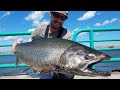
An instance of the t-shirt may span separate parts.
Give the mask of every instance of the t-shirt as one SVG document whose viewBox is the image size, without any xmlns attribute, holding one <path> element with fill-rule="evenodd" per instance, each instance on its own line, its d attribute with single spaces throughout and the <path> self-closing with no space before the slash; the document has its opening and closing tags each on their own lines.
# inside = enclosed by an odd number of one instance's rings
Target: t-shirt
<svg viewBox="0 0 120 90">
<path fill-rule="evenodd" d="M 30 37 L 32 40 L 32 37 L 36 36 L 45 37 L 46 27 L 47 29 L 47 24 L 43 25 L 41 25 L 36 28 L 33 32 Z M 64 29 L 62 33 L 61 38 L 71 40 L 72 39 L 72 35 L 71 34 L 67 29 L 63 28 Z M 57 32 L 53 32 L 51 33 L 49 29 L 48 34 L 48 38 L 57 38 L 58 34 L 58 30 Z"/>
</svg>

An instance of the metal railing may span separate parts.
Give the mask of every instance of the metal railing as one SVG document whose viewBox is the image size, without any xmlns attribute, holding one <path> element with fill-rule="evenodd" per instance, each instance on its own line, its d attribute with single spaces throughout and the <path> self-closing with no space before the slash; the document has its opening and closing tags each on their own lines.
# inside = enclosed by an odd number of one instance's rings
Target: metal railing
<svg viewBox="0 0 120 90">
<path fill-rule="evenodd" d="M 0 33 L 0 37 L 3 36 L 16 36 L 21 35 L 19 36 L 24 35 L 31 35 L 31 32 L 3 32 L 5 33 Z M 0 68 L 13 68 L 17 66 L 14 64 L 0 64 Z M 2 44 L 4 45 L 0 45 L 0 47 L 11 47 L 13 45 L 11 44 Z M 0 56 L 12 56 L 16 54 L 14 54 L 0 54 Z M 22 67 L 26 66 L 26 64 L 22 64 L 24 63 L 20 64 L 16 67 Z"/>
<path fill-rule="evenodd" d="M 73 34 L 73 36 L 72 40 L 77 42 L 76 39 L 77 39 L 77 35 L 80 33 L 85 32 L 89 32 L 89 36 L 90 40 L 82 41 L 78 41 L 81 42 L 89 42 L 90 43 L 90 47 L 93 48 L 94 48 L 94 42 L 105 42 L 116 41 L 120 41 L 120 39 L 112 40 L 113 39 L 109 40 L 94 40 L 94 32 L 98 32 L 109 31 L 120 31 L 120 28 L 100 28 L 102 29 L 98 28 L 95 28 L 91 29 L 81 29 L 77 31 Z M 5 33 L 0 33 L 0 36 L 12 36 L 25 35 L 29 35 L 32 33 L 30 32 L 9 32 L 11 33 L 7 32 L 8 33 L 3 32 Z M 0 68 L 5 68 L 16 67 L 16 65 L 14 64 L 0 64 Z M 105 60 L 102 62 L 109 62 L 120 61 L 120 58 L 112 58 L 109 60 Z M 120 48 L 103 48 L 101 49 L 97 49 L 100 50 L 120 50 Z M 0 56 L 9 56 L 14 55 L 16 54 L 0 54 Z M 6 45 L 0 45 L 0 47 L 9 47 L 13 45 L 8 44 Z M 20 67 L 27 66 L 25 64 L 19 64 L 18 67 Z M 95 66 L 92 67 L 95 68 Z"/>
<path fill-rule="evenodd" d="M 96 49 L 94 48 L 95 44 L 93 43 L 98 42 L 107 42 L 116 41 L 120 41 L 120 39 L 116 39 L 112 40 L 114 39 L 108 40 L 94 40 L 94 32 L 100 32 L 113 31 L 120 31 L 120 28 L 93 28 L 89 29 L 81 29 L 75 32 L 74 32 L 72 40 L 80 43 L 89 42 L 90 43 L 90 47 Z M 83 32 L 89 32 L 89 40 L 83 40 L 85 41 L 80 40 L 82 41 L 77 41 L 77 38 L 78 34 L 82 33 Z M 120 61 L 120 58 L 112 58 L 109 60 L 105 60 L 102 62 L 111 62 Z M 120 50 L 120 48 L 116 48 L 112 47 L 114 48 L 100 48 L 96 50 Z M 93 67 L 95 70 L 95 65 Z"/>
</svg>

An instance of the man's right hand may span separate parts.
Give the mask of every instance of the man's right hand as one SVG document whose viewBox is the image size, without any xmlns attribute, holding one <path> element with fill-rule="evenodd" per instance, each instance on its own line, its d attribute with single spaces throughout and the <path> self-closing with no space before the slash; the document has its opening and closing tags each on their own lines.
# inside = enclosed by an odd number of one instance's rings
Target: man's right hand
<svg viewBox="0 0 120 90">
<path fill-rule="evenodd" d="M 17 40 L 13 43 L 12 50 L 15 54 L 16 52 L 16 45 L 21 43 L 21 40 Z"/>
</svg>

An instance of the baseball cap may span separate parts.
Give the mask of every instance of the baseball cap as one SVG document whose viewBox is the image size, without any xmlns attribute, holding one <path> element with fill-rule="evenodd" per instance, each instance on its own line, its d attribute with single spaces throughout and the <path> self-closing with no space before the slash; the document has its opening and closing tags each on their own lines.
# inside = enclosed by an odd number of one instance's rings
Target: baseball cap
<svg viewBox="0 0 120 90">
<path fill-rule="evenodd" d="M 66 16 L 67 16 L 68 19 L 68 11 L 50 11 L 52 12 L 56 12 L 64 14 Z"/>
</svg>

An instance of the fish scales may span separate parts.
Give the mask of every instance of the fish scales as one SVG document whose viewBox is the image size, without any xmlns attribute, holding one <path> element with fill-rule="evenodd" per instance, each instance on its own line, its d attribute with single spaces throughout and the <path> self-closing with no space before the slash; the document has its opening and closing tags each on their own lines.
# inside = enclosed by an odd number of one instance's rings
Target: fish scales
<svg viewBox="0 0 120 90">
<path fill-rule="evenodd" d="M 97 63 L 98 63 L 103 60 L 108 59 L 108 61 L 111 57 L 108 55 L 97 50 L 93 49 L 89 47 L 73 41 L 64 39 L 46 38 L 32 38 L 34 39 L 30 42 L 22 43 L 17 45 L 16 47 L 16 51 L 17 59 L 16 64 L 19 64 L 20 60 L 23 63 L 27 64 L 31 69 L 39 71 L 52 72 L 68 74 L 81 75 L 86 75 L 97 76 L 95 75 L 107 76 L 108 74 L 100 72 L 97 72 L 91 68 L 90 69 L 90 65 Z"/>
</svg>

